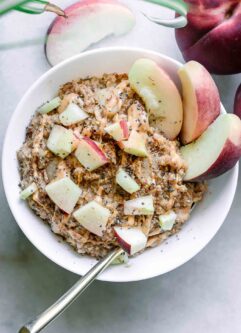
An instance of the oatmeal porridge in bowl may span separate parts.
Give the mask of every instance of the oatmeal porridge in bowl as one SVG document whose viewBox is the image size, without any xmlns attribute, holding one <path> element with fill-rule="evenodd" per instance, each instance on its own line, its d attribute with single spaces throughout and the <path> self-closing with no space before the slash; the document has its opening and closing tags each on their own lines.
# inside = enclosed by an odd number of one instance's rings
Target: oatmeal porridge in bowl
<svg viewBox="0 0 241 333">
<path fill-rule="evenodd" d="M 188 218 L 192 205 L 201 200 L 207 186 L 203 183 L 184 183 L 183 179 L 186 169 L 186 165 L 180 154 L 178 141 L 166 139 L 159 131 L 149 125 L 148 114 L 142 101 L 130 86 L 127 74 L 106 74 L 99 78 L 94 77 L 66 83 L 61 87 L 58 95 L 60 99 L 60 105 L 48 114 L 37 112 L 32 119 L 27 131 L 25 143 L 18 152 L 18 158 L 20 166 L 21 185 L 23 189 L 34 182 L 37 186 L 36 192 L 28 198 L 29 205 L 36 213 L 51 226 L 52 231 L 60 235 L 80 253 L 90 255 L 98 258 L 106 255 L 108 251 L 119 245 L 114 234 L 115 227 L 140 228 L 147 238 L 146 247 L 156 246 L 170 235 L 176 233 Z M 96 220 L 88 226 L 80 222 L 75 212 L 70 211 L 66 214 L 61 208 L 64 203 L 56 205 L 48 194 L 48 184 L 56 184 L 65 177 L 75 183 L 81 191 L 75 206 L 76 210 L 92 202 L 104 207 L 109 216 L 105 226 Z M 50 145 L 50 135 L 63 128 L 71 130 L 73 146 L 77 145 L 76 150 L 65 157 L 58 155 Z M 142 198 L 144 208 L 145 198 L 151 198 L 153 208 L 131 214 L 125 214 L 125 204 L 137 198 Z M 85 111 L 85 119 L 67 126 L 68 118 L 60 117 L 73 106 Z M 160 225 L 160 216 L 171 213 L 176 215 L 175 223 L 170 230 L 163 229 Z M 137 139 L 135 151 L 131 152 L 120 147 L 121 138 L 123 134 L 123 144 L 127 143 L 129 138 L 135 135 Z M 96 152 L 96 164 L 94 168 L 85 156 L 91 155 L 92 149 Z M 121 133 L 121 125 L 126 126 L 127 135 Z M 117 133 L 120 137 L 115 138 L 114 126 L 119 127 Z M 97 153 L 100 153 L 100 162 L 97 161 Z M 127 180 L 128 184 L 122 184 L 121 181 Z M 130 182 L 134 182 L 132 190 Z M 142 148 L 141 140 L 145 141 Z"/>
<path fill-rule="evenodd" d="M 214 180 L 208 181 L 230 169 L 233 165 L 220 169 L 215 161 L 220 157 L 233 128 L 239 128 L 238 120 L 220 113 L 220 102 L 217 88 L 206 70 L 196 63 L 182 66 L 170 59 L 148 51 L 129 49 L 108 49 L 89 52 L 57 66 L 43 76 L 26 96 L 22 103 L 29 106 L 25 117 L 26 133 L 21 132 L 23 144 L 18 146 L 16 163 L 20 177 L 21 198 L 25 200 L 30 209 L 18 198 L 19 203 L 32 220 L 19 225 L 38 248 L 51 259 L 70 270 L 82 274 L 99 258 L 103 257 L 112 249 L 121 246 L 127 253 L 117 261 L 122 265 L 115 265 L 103 274 L 105 280 L 124 281 L 146 278 L 157 275 L 174 268 L 187 260 L 200 250 L 213 236 L 222 222 L 230 206 L 236 185 L 237 167 L 227 174 Z M 202 71 L 204 83 L 211 92 L 205 108 L 212 104 L 212 109 L 200 125 L 195 113 L 202 114 L 201 106 L 197 104 L 190 112 L 190 104 L 195 97 L 195 74 Z M 218 214 L 218 221 L 208 225 L 216 204 L 213 196 L 230 196 Z M 205 147 L 215 140 L 214 133 L 222 132 L 228 133 L 220 145 L 205 155 Z M 111 277 L 116 271 L 127 273 L 127 278 Z M 148 272 L 143 272 L 137 277 L 143 262 Z M 199 150 L 203 155 L 203 160 L 196 164 Z M 36 236 L 30 237 L 33 228 L 37 228 Z M 34 102 L 29 102 L 31 94 L 35 96 Z M 36 98 L 38 89 L 43 92 Z M 224 193 L 219 192 L 224 183 Z M 239 142 L 234 142 L 235 147 L 239 147 Z M 117 66 L 119 58 L 124 60 Z M 94 63 L 98 58 L 100 66 Z M 44 246 L 45 241 L 52 243 Z M 197 202 L 195 209 L 191 212 L 192 208 Z M 191 83 L 193 90 L 188 90 Z"/>
</svg>

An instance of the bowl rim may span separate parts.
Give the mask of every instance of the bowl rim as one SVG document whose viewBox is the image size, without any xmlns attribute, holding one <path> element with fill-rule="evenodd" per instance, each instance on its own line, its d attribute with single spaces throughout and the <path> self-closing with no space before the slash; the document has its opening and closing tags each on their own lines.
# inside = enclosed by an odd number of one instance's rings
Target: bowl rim
<svg viewBox="0 0 241 333">
<path fill-rule="evenodd" d="M 15 221 L 21 230 L 35 248 L 50 260 L 59 266 L 73 273 L 78 274 L 74 269 L 71 269 L 64 264 L 60 263 L 52 257 L 48 256 L 47 250 L 40 249 L 39 245 L 32 240 L 31 233 L 26 232 L 19 221 L 19 217 L 15 209 L 14 204 L 11 200 L 9 190 L 8 192 L 7 177 L 7 166 L 6 162 L 7 158 L 7 146 L 8 138 L 11 134 L 9 129 L 16 120 L 18 111 L 25 103 L 25 101 L 35 88 L 37 86 L 49 76 L 56 72 L 61 68 L 65 66 L 79 58 L 85 57 L 94 54 L 109 52 L 129 51 L 134 52 L 144 52 L 154 56 L 161 57 L 179 66 L 183 64 L 182 63 L 168 56 L 161 53 L 143 48 L 129 47 L 103 47 L 78 54 L 62 62 L 51 68 L 44 73 L 32 84 L 29 87 L 23 95 L 17 105 L 13 113 L 10 118 L 4 137 L 2 156 L 2 176 L 4 192 L 10 209 Z M 167 270 L 161 273 L 152 273 L 146 272 L 145 276 L 125 279 L 121 277 L 116 276 L 115 279 L 107 277 L 102 278 L 101 274 L 96 280 L 111 282 L 129 282 L 145 280 L 167 273 L 181 266 L 196 256 L 212 239 L 216 234 L 224 222 L 230 210 L 236 191 L 238 179 L 239 164 L 238 162 L 232 170 L 233 174 L 232 185 L 229 196 L 227 199 L 228 203 L 226 201 L 227 209 L 218 227 L 205 243 L 193 252 L 178 263 L 178 265 L 173 265 Z"/>
</svg>

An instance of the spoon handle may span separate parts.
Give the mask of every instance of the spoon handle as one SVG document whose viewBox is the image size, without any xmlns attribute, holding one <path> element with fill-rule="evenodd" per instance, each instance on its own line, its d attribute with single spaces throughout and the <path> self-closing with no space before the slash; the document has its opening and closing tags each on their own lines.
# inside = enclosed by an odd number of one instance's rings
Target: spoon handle
<svg viewBox="0 0 241 333">
<path fill-rule="evenodd" d="M 19 331 L 19 333 L 38 333 L 58 316 L 70 305 L 74 302 L 77 298 L 95 279 L 95 278 L 111 264 L 111 262 L 124 252 L 122 249 L 118 248 L 111 252 L 104 258 L 101 260 L 92 268 L 71 288 L 61 297 L 52 305 L 46 310 L 35 318 L 30 321 L 23 326 Z"/>
</svg>

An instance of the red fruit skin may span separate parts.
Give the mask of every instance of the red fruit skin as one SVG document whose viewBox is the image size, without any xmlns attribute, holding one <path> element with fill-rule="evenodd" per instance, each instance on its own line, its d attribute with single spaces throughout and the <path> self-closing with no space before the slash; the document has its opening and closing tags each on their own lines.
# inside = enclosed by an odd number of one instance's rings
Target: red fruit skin
<svg viewBox="0 0 241 333">
<path fill-rule="evenodd" d="M 236 92 L 234 103 L 234 114 L 236 114 L 241 120 L 241 84 L 240 84 Z"/>
<path fill-rule="evenodd" d="M 94 151 L 100 156 L 102 160 L 106 163 L 108 162 L 108 160 L 105 155 L 104 153 L 98 146 L 94 141 L 87 137 L 83 137 L 82 140 L 89 144 Z"/>
<path fill-rule="evenodd" d="M 233 143 L 230 139 L 227 140 L 218 158 L 209 168 L 206 172 L 199 176 L 193 179 L 187 181 L 194 182 L 198 182 L 207 180 L 218 177 L 234 167 L 236 163 L 237 163 L 241 156 L 241 135 L 240 137 L 239 144 L 238 146 Z"/>
<path fill-rule="evenodd" d="M 131 245 L 123 240 L 118 234 L 115 230 L 114 228 L 113 230 L 118 242 L 121 247 L 126 252 L 130 255 L 131 253 Z"/>
<path fill-rule="evenodd" d="M 77 20 L 79 16 L 78 9 L 82 8 L 87 7 L 87 8 L 91 6 L 90 10 L 92 11 L 92 12 L 96 10 L 99 11 L 94 6 L 101 4 L 113 4 L 121 6 L 121 5 L 118 1 L 114 0 L 81 0 L 83 1 L 78 1 L 65 9 L 65 13 L 66 17 L 57 16 L 50 26 L 47 32 L 47 36 L 51 33 L 61 33 L 62 29 L 63 26 L 68 25 L 77 18 Z"/>
<path fill-rule="evenodd" d="M 64 10 L 66 17 L 61 16 L 57 16 L 54 20 L 50 25 L 47 31 L 46 36 L 46 40 L 44 44 L 44 52 L 48 62 L 52 67 L 52 65 L 48 59 L 47 52 L 47 36 L 53 33 L 57 34 L 62 32 L 62 27 L 70 24 L 77 19 L 78 19 L 78 13 L 75 12 L 80 8 L 86 8 L 90 7 L 91 11 L 95 11 L 95 6 L 99 4 L 113 4 L 121 6 L 124 6 L 116 0 L 81 0 L 83 1 L 78 1 L 75 3 L 71 5 Z"/>
<path fill-rule="evenodd" d="M 192 140 L 188 141 L 183 140 L 185 136 L 182 136 L 183 132 L 181 130 L 181 138 L 183 145 L 191 142 L 198 138 L 209 126 L 220 114 L 220 98 L 218 89 L 214 81 L 209 73 L 206 68 L 202 67 L 202 71 L 199 75 L 199 85 L 196 86 L 196 97 L 197 103 L 199 110 L 197 117 L 196 128 L 193 135 Z"/>
<path fill-rule="evenodd" d="M 240 0 L 186 0 L 185 2 L 189 5 L 188 20 L 188 24 L 185 28 L 176 29 L 176 40 L 185 60 L 196 60 L 205 66 L 211 73 L 218 74 L 233 74 L 241 72 L 241 4 Z"/>
<path fill-rule="evenodd" d="M 129 130 L 128 125 L 126 120 L 121 120 L 120 123 L 120 127 L 122 128 L 124 137 L 123 140 L 127 140 L 129 136 Z"/>
</svg>

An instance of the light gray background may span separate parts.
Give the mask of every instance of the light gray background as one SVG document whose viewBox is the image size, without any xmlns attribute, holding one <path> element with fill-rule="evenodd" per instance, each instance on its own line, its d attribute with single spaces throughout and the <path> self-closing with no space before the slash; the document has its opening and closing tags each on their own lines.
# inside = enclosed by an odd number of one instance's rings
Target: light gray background
<svg viewBox="0 0 241 333">
<path fill-rule="evenodd" d="M 216 236 L 206 248 L 192 260 L 176 270 L 160 277 L 145 281 L 128 284 L 96 282 L 54 323 L 45 330 L 46 333 L 115 333 L 119 332 L 138 333 L 146 332 L 159 333 L 214 333 L 237 333 L 241 330 L 241 182 L 239 181 L 236 197 L 226 222 Z M 28 319 L 34 316 L 48 306 L 77 280 L 77 276 L 62 269 L 51 262 L 36 250 L 20 231 L 9 210 L 1 184 L 0 197 L 0 333 L 14 333 Z M 23 93 L 37 78 L 49 68 L 44 56 L 42 45 L 0 52 L 0 131 L 1 147 L 8 122 Z M 176 44 L 172 30 L 156 26 L 145 20 L 140 13 L 141 10 L 165 17 L 172 17 L 171 12 L 137 0 L 124 1 L 132 7 L 137 16 L 137 25 L 130 35 L 123 38 L 106 40 L 100 45 L 127 45 L 150 48 L 183 61 Z M 19 13 L 15 13 L 0 19 L 0 43 L 42 37 L 53 17 L 51 14 L 32 16 Z M 232 111 L 233 99 L 236 88 L 241 80 L 241 75 L 214 77 L 220 90 L 222 100 L 228 111 Z M 71 1 L 61 1 L 67 4 Z M 61 4 L 60 0 L 55 2 Z"/>
</svg>

